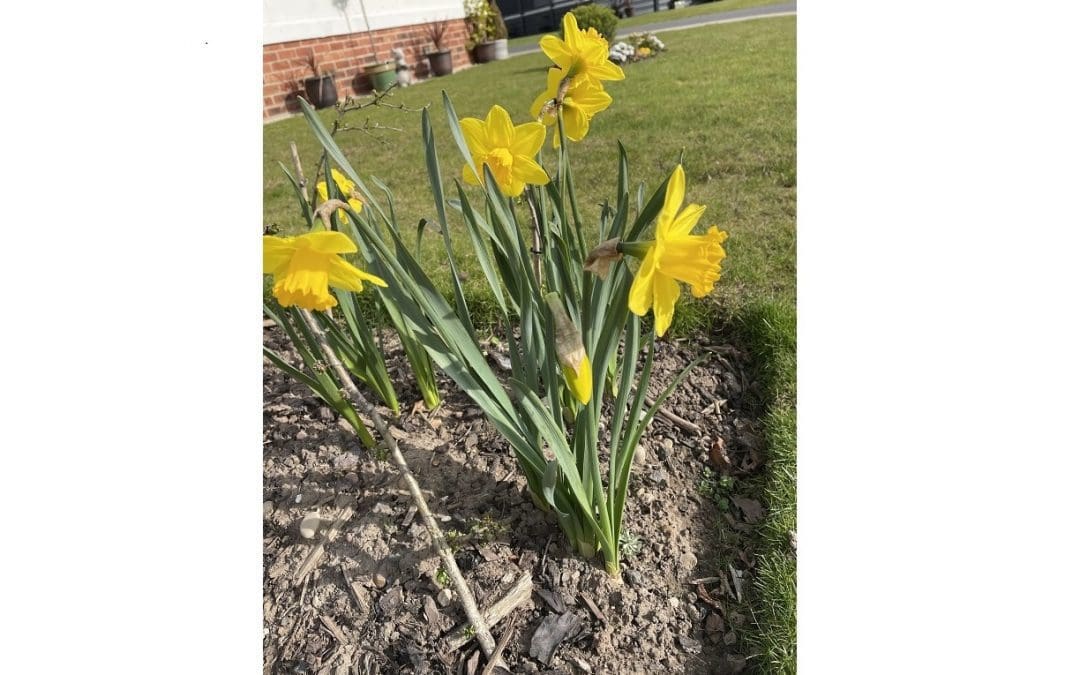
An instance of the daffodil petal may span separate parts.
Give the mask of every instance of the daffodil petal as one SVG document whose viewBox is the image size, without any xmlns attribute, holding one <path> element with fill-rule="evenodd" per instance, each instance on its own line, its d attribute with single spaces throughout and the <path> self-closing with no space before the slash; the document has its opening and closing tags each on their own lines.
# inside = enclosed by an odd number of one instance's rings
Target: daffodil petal
<svg viewBox="0 0 1080 675">
<path fill-rule="evenodd" d="M 310 249 L 319 253 L 331 254 L 352 253 L 358 251 L 355 244 L 346 234 L 336 231 L 321 231 L 309 233 L 300 237 Z"/>
<path fill-rule="evenodd" d="M 545 35 L 540 40 L 539 45 L 542 51 L 555 63 L 562 69 L 567 69 L 573 57 L 565 42 L 554 35 Z"/>
<path fill-rule="evenodd" d="M 603 111 L 611 105 L 612 101 L 612 97 L 601 89 L 590 87 L 583 87 L 575 91 L 572 98 L 575 106 L 581 109 L 583 113 L 591 117 L 597 113 Z"/>
<path fill-rule="evenodd" d="M 514 158 L 512 170 L 512 174 L 515 179 L 519 179 L 530 184 L 543 185 L 549 183 L 550 179 L 545 170 L 539 164 L 529 157 L 519 155 Z"/>
<path fill-rule="evenodd" d="M 682 204 L 685 194 L 685 173 L 683 167 L 679 163 L 670 177 L 666 191 L 664 203 L 657 221 L 657 232 L 659 237 L 666 235 Z"/>
<path fill-rule="evenodd" d="M 355 183 L 335 168 L 331 168 L 331 174 L 333 179 L 338 188 L 343 194 L 348 195 L 355 187 Z"/>
<path fill-rule="evenodd" d="M 318 194 L 321 200 L 324 201 L 328 200 L 328 193 L 327 184 L 324 180 L 317 183 L 316 188 Z"/>
<path fill-rule="evenodd" d="M 511 119 L 507 111 L 499 105 L 494 105 L 489 111 L 485 123 L 485 128 L 491 148 L 504 148 L 509 147 L 513 139 L 514 129 Z"/>
<path fill-rule="evenodd" d="M 653 309 L 656 334 L 659 338 L 668 330 L 673 318 L 675 305 L 680 293 L 678 282 L 662 273 L 656 273 L 653 282 Z"/>
<path fill-rule="evenodd" d="M 565 105 L 563 111 L 564 133 L 569 140 L 576 141 L 582 140 L 587 133 L 589 128 L 589 121 L 588 117 L 580 108 L 575 105 Z"/>
<path fill-rule="evenodd" d="M 484 122 L 476 118 L 464 118 L 459 121 L 459 124 L 468 146 L 473 155 L 483 155 L 490 151 L 490 146 L 487 141 L 487 137 L 484 127 Z"/>
<path fill-rule="evenodd" d="M 679 212 L 668 226 L 667 231 L 667 236 L 674 237 L 689 235 L 692 230 L 706 209 L 705 205 L 689 204 L 680 212 Z"/>
<path fill-rule="evenodd" d="M 546 135 L 546 129 L 543 124 L 536 122 L 529 122 L 515 127 L 513 141 L 510 145 L 511 154 L 524 156 L 533 158 L 543 145 Z"/>
<path fill-rule="evenodd" d="M 277 275 L 284 272 L 295 249 L 292 238 L 286 238 L 270 236 L 263 236 L 263 273 Z"/>
<path fill-rule="evenodd" d="M 590 64 L 589 73 L 598 80 L 611 80 L 616 81 L 625 79 L 625 74 L 621 67 L 610 61 L 606 60 Z"/>
<path fill-rule="evenodd" d="M 563 39 L 571 52 L 580 51 L 581 47 L 580 30 L 575 15 L 571 12 L 567 12 L 563 17 L 562 23 L 563 35 Z"/>
<path fill-rule="evenodd" d="M 500 185 L 500 187 L 504 189 L 507 195 L 515 197 L 519 196 L 524 192 L 525 181 L 520 178 L 516 175 L 512 173 L 512 176 L 508 186 L 504 186 Z"/>
<path fill-rule="evenodd" d="M 357 292 L 363 290 L 362 282 L 366 281 L 378 286 L 387 287 L 386 282 L 378 277 L 362 271 L 341 258 L 335 257 L 329 261 L 328 278 L 329 285 L 346 290 Z"/>
<path fill-rule="evenodd" d="M 480 180 L 472 168 L 467 164 L 463 166 L 462 175 L 463 181 L 467 184 L 476 186 L 481 184 Z"/>
<path fill-rule="evenodd" d="M 652 247 L 647 253 L 640 265 L 629 292 L 628 299 L 628 306 L 631 312 L 639 316 L 646 316 L 653 303 L 653 296 L 652 285 L 655 274 L 655 247 Z"/>
</svg>

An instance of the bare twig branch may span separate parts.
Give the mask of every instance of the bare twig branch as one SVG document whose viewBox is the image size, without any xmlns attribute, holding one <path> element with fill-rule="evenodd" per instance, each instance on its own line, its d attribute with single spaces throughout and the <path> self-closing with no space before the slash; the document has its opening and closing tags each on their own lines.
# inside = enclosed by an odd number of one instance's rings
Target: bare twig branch
<svg viewBox="0 0 1080 675">
<path fill-rule="evenodd" d="M 495 649 L 495 643 L 487 623 L 480 613 L 473 596 L 455 561 L 453 554 L 431 512 L 418 484 L 385 421 L 372 404 L 366 400 L 329 344 L 322 328 L 308 310 L 301 310 L 300 314 L 318 343 L 328 364 L 344 387 L 344 391 L 359 411 L 370 418 L 396 466 L 404 479 L 409 492 L 420 513 L 430 536 L 454 585 L 469 621 L 475 630 L 476 637 L 486 656 L 491 659 Z"/>
<path fill-rule="evenodd" d="M 527 571 L 522 574 L 511 588 L 498 600 L 490 607 L 483 611 L 483 617 L 490 625 L 495 625 L 509 614 L 517 606 L 530 598 L 533 586 L 531 573 Z M 468 623 L 454 629 L 446 638 L 446 645 L 450 651 L 458 650 L 472 639 L 468 629 Z"/>
<path fill-rule="evenodd" d="M 512 635 L 516 624 L 517 617 L 515 616 L 510 620 L 503 633 L 497 645 L 494 653 L 481 672 L 481 675 L 491 675 L 498 666 L 498 662 Z"/>
<path fill-rule="evenodd" d="M 526 190 L 526 199 L 530 212 L 533 228 L 533 269 L 536 279 L 538 288 L 542 286 L 542 255 L 543 253 L 540 232 L 540 224 L 538 211 L 533 190 L 531 186 Z"/>
<path fill-rule="evenodd" d="M 292 141 L 290 141 L 290 149 L 297 176 L 298 183 L 302 193 L 306 187 L 306 180 L 304 176 L 301 163 L 296 144 Z"/>
</svg>

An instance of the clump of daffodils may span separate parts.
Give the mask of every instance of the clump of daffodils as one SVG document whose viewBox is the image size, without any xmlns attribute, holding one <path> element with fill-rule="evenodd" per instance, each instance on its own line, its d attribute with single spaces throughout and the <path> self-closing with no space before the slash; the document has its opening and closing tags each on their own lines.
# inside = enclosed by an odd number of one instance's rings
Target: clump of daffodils
<svg viewBox="0 0 1080 675">
<path fill-rule="evenodd" d="M 331 230 L 330 214 L 346 211 L 348 230 L 363 243 L 364 257 L 390 284 L 378 293 L 393 311 L 424 330 L 423 348 L 481 409 L 511 447 L 537 504 L 552 511 L 575 549 L 587 557 L 602 552 L 608 573 L 618 577 L 623 518 L 636 449 L 659 405 L 691 373 L 692 363 L 652 402 L 646 400 L 658 339 L 668 332 L 684 284 L 695 298 L 708 295 L 720 277 L 727 235 L 716 226 L 694 233 L 706 207 L 686 201 L 686 175 L 680 164 L 635 217 L 624 207 L 595 220 L 581 214 L 575 194 L 569 150 L 561 141 L 582 141 L 596 117 L 614 103 L 606 84 L 625 78 L 615 55 L 628 62 L 654 55 L 666 47 L 652 34 L 612 46 L 594 30 L 581 30 L 573 13 L 564 16 L 562 37 L 546 35 L 539 44 L 554 65 L 547 70 L 544 87 L 528 110 L 531 120 L 515 122 L 513 112 L 494 104 L 483 117 L 458 117 L 448 96 L 443 95 L 449 121 L 464 161 L 460 175 L 463 183 L 481 188 L 484 205 L 470 203 L 469 190 L 458 183 L 458 209 L 507 331 L 510 378 L 498 377 L 483 355 L 453 263 L 451 237 L 434 138 L 427 109 L 422 111 L 427 166 L 451 269 L 456 303 L 451 305 L 399 237 L 399 226 L 391 212 L 383 233 L 373 215 L 379 207 L 354 171 L 346 171 L 358 185 L 334 170 L 318 214 Z M 315 232 L 310 239 L 267 240 L 265 269 L 273 275 L 279 301 L 320 309 L 334 306 L 329 286 L 356 290 L 362 282 L 384 285 L 339 257 L 357 248 L 340 232 Z M 618 203 L 631 203 L 626 153 L 621 150 Z M 540 155 L 551 127 L 558 160 L 549 174 Z M 324 132 L 321 137 L 330 156 L 342 154 Z M 320 131 L 319 118 L 305 108 L 310 123 Z M 652 331 L 640 319 L 652 313 Z M 609 425 L 600 420 L 609 411 Z"/>
</svg>

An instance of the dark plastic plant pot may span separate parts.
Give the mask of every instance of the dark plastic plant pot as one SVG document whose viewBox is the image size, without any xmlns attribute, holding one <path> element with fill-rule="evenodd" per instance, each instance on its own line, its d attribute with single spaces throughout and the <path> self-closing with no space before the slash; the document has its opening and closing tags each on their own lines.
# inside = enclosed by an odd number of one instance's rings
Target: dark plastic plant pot
<svg viewBox="0 0 1080 675">
<path fill-rule="evenodd" d="M 318 109 L 330 107 L 336 105 L 338 101 L 338 93 L 334 81 L 333 75 L 323 75 L 325 76 L 308 78 L 304 80 L 304 86 L 306 97 L 313 106 Z"/>
<path fill-rule="evenodd" d="M 432 73 L 436 76 L 444 76 L 453 73 L 452 54 L 450 50 L 440 51 L 426 54 Z"/>
<path fill-rule="evenodd" d="M 478 63 L 485 63 L 495 60 L 495 44 L 493 41 L 478 44 L 475 48 L 475 55 Z"/>
<path fill-rule="evenodd" d="M 374 90 L 378 92 L 387 91 L 397 80 L 395 69 L 395 63 L 391 61 L 365 66 L 364 71 L 368 78 Z"/>
</svg>

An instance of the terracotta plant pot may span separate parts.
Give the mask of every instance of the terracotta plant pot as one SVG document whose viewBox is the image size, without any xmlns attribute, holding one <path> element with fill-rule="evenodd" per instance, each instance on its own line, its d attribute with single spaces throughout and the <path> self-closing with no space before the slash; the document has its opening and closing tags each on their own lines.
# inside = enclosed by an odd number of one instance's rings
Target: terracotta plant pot
<svg viewBox="0 0 1080 675">
<path fill-rule="evenodd" d="M 453 72 L 452 53 L 449 49 L 444 51 L 432 52 L 426 55 L 429 62 L 430 69 L 435 76 L 442 76 L 451 74 Z"/>
<path fill-rule="evenodd" d="M 495 60 L 495 41 L 479 43 L 475 48 L 476 61 L 479 63 L 485 63 Z"/>
<path fill-rule="evenodd" d="M 333 75 L 323 75 L 325 76 L 308 78 L 304 80 L 304 88 L 307 100 L 317 109 L 326 108 L 337 104 L 338 100 L 338 93 L 334 81 Z"/>
<path fill-rule="evenodd" d="M 391 61 L 381 63 L 368 65 L 364 67 L 364 71 L 368 78 L 374 90 L 378 92 L 387 91 L 397 80 L 395 69 L 395 63 Z"/>
</svg>

